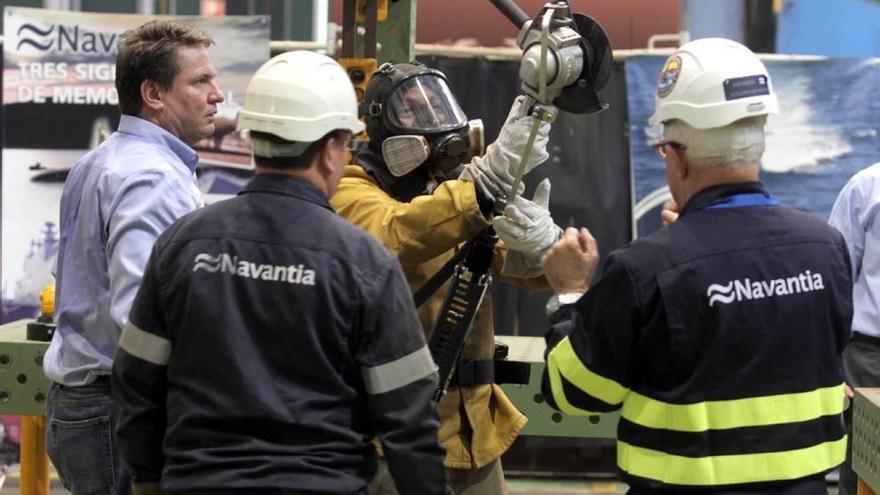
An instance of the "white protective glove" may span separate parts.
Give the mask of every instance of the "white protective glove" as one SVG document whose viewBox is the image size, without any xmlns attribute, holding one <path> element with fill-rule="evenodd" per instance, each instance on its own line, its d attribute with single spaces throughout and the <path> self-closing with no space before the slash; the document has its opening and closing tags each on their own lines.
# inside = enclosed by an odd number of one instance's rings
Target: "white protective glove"
<svg viewBox="0 0 880 495">
<path fill-rule="evenodd" d="M 530 278 L 541 274 L 541 257 L 561 236 L 563 231 L 553 220 L 548 208 L 551 186 L 549 179 L 545 179 L 539 183 L 531 201 L 518 194 L 512 204 L 507 204 L 503 216 L 495 216 L 493 223 L 495 232 L 506 245 L 508 254 L 502 274 Z"/>
<path fill-rule="evenodd" d="M 515 100 L 495 142 L 489 145 L 484 156 L 474 157 L 461 174 L 462 179 L 474 181 L 486 197 L 494 201 L 501 196 L 509 197 L 520 161 L 534 122 L 536 118 L 528 114 L 529 109 L 524 95 L 520 95 Z M 550 154 L 546 151 L 551 125 L 544 120 L 540 125 L 525 168 L 525 173 L 527 173 L 548 159 Z"/>
</svg>

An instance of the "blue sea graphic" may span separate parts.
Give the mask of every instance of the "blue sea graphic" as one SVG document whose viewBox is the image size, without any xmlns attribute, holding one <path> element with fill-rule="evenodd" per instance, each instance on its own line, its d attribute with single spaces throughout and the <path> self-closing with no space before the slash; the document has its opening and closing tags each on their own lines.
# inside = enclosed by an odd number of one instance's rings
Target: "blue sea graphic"
<svg viewBox="0 0 880 495">
<path fill-rule="evenodd" d="M 815 60 L 765 60 L 780 106 L 780 115 L 770 117 L 766 131 L 766 150 L 763 158 L 761 179 L 780 203 L 827 219 L 837 194 L 850 177 L 858 171 L 880 160 L 880 59 L 839 58 Z M 647 120 L 653 111 L 655 83 L 666 57 L 662 56 L 637 56 L 626 61 L 630 141 L 636 203 L 665 183 L 664 162 L 648 144 L 660 138 L 661 128 L 647 125 Z M 643 235 L 658 226 L 657 213 L 653 211 L 646 214 L 639 223 L 639 234 Z"/>
</svg>

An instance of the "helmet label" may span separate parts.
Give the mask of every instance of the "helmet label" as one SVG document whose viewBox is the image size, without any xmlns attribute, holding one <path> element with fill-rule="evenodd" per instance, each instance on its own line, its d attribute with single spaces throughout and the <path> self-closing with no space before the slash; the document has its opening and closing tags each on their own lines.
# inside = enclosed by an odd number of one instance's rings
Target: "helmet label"
<svg viewBox="0 0 880 495">
<path fill-rule="evenodd" d="M 682 62 L 680 56 L 675 56 L 668 59 L 663 68 L 657 82 L 657 96 L 661 98 L 666 96 L 671 92 L 675 85 L 681 72 Z"/>
<path fill-rule="evenodd" d="M 723 82 L 723 86 L 726 100 L 733 100 L 770 94 L 768 79 L 766 75 L 761 74 L 759 75 L 747 76 L 743 77 L 728 79 Z"/>
</svg>

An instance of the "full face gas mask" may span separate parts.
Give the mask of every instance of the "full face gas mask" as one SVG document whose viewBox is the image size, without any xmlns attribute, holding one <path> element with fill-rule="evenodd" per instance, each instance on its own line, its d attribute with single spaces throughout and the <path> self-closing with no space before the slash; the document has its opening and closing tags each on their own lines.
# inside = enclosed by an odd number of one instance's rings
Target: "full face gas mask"
<svg viewBox="0 0 880 495">
<path fill-rule="evenodd" d="M 448 87 L 443 73 L 416 63 L 394 65 L 385 63 L 371 79 L 365 95 L 367 130 L 373 148 L 382 153 L 383 159 L 390 173 L 396 177 L 404 177 L 424 164 L 430 167 L 430 174 L 436 176 L 442 175 L 469 161 L 472 157 L 481 155 L 484 150 L 483 126 L 480 120 L 468 121 Z"/>
</svg>

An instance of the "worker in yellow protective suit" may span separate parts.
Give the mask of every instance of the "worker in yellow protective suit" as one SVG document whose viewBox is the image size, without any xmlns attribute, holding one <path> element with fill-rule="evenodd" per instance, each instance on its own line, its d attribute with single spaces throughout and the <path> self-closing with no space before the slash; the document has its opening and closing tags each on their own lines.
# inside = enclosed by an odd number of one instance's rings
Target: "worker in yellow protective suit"
<svg viewBox="0 0 880 495">
<path fill-rule="evenodd" d="M 416 63 L 383 65 L 373 76 L 365 92 L 364 113 L 370 142 L 356 151 L 331 202 L 339 213 L 373 235 L 398 257 L 413 293 L 423 286 L 466 242 L 491 225 L 500 200 L 509 196 L 518 164 L 534 120 L 521 97 L 516 100 L 497 140 L 488 147 L 485 156 L 477 156 L 481 128 L 467 121 L 440 72 Z M 509 400 L 497 383 L 504 380 L 494 365 L 495 348 L 491 299 L 486 295 L 462 349 L 456 375 L 438 405 L 441 426 L 438 439 L 446 450 L 446 464 L 450 486 L 459 494 L 507 494 L 499 457 L 508 449 L 528 420 Z M 548 288 L 540 267 L 540 256 L 559 236 L 562 230 L 551 221 L 517 228 L 508 238 L 515 238 L 516 252 L 498 244 L 492 270 L 503 279 L 528 289 Z M 448 280 L 418 310 L 423 329 L 429 334 L 441 308 L 448 284 Z M 529 171 L 546 160 L 550 125 L 542 122 L 525 170 Z M 545 180 L 536 190 L 532 201 L 519 197 L 515 204 L 545 211 L 549 200 L 549 183 Z M 384 477 L 381 470 L 370 492 L 383 495 L 397 493 L 392 483 Z"/>
</svg>

